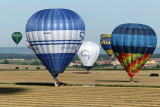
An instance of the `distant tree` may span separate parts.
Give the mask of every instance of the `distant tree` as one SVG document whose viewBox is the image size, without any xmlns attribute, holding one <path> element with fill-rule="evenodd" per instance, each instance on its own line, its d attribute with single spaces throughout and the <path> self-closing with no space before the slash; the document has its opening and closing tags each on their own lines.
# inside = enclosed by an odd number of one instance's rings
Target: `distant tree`
<svg viewBox="0 0 160 107">
<path fill-rule="evenodd" d="M 24 59 L 29 60 L 34 59 L 38 59 L 35 54 L 8 54 L 4 53 L 6 54 L 0 54 L 0 59 Z"/>
<path fill-rule="evenodd" d="M 24 62 L 22 63 L 20 64 L 22 65 L 27 65 L 29 64 Z"/>
<path fill-rule="evenodd" d="M 95 62 L 93 65 L 93 67 L 98 68 L 99 68 L 99 65 Z"/>
<path fill-rule="evenodd" d="M 42 65 L 42 63 L 37 61 L 35 61 L 30 64 L 31 65 Z"/>
<path fill-rule="evenodd" d="M 4 64 L 9 64 L 9 61 L 5 59 L 3 63 Z"/>
<path fill-rule="evenodd" d="M 36 69 L 40 69 L 40 67 L 36 67 Z"/>
<path fill-rule="evenodd" d="M 73 58 L 71 62 L 75 63 L 75 60 Z"/>
<path fill-rule="evenodd" d="M 17 69 L 19 69 L 19 67 L 14 68 Z"/>
<path fill-rule="evenodd" d="M 160 65 L 157 65 L 156 68 L 160 68 Z"/>
</svg>

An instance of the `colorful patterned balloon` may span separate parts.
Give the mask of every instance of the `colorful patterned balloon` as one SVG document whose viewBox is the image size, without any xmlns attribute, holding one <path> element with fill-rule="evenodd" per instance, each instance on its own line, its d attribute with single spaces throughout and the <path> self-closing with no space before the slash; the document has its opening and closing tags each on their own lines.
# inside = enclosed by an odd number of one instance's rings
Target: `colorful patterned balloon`
<svg viewBox="0 0 160 107">
<path fill-rule="evenodd" d="M 114 52 L 116 56 L 120 62 L 123 67 L 131 78 L 142 68 L 151 56 L 153 53 L 156 47 L 157 41 L 157 37 L 155 31 L 150 27 L 146 25 L 140 24 L 129 23 L 127 24 L 123 24 L 118 26 L 113 30 L 111 38 L 111 44 Z"/>
</svg>

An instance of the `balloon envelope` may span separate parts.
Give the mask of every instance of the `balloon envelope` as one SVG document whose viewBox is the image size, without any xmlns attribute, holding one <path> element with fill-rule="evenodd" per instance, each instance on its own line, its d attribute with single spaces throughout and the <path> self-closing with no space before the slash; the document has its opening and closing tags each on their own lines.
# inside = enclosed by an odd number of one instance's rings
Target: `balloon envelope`
<svg viewBox="0 0 160 107">
<path fill-rule="evenodd" d="M 81 62 L 88 72 L 90 70 L 92 66 L 95 62 L 97 59 L 99 55 L 100 50 L 99 46 L 95 43 L 90 41 L 84 41 L 81 46 L 77 53 L 78 56 Z"/>
<path fill-rule="evenodd" d="M 75 55 L 81 44 L 84 37 L 85 31 L 85 26 L 83 21 L 81 17 L 76 13 L 70 10 L 66 9 L 46 9 L 37 12 L 31 16 L 27 23 L 26 28 L 26 36 L 29 43 L 33 50 L 37 56 L 49 71 L 55 79 L 58 75 L 59 73 L 63 73 L 66 68 L 69 64 L 72 59 Z"/>
<path fill-rule="evenodd" d="M 18 44 L 21 40 L 22 38 L 22 34 L 19 32 L 15 32 L 12 34 L 12 38 L 14 42 L 18 45 Z"/>
<path fill-rule="evenodd" d="M 110 57 L 111 59 L 115 59 L 115 55 L 112 48 L 111 43 L 111 34 L 101 34 L 100 38 L 101 36 L 100 43 L 102 47 Z"/>
<path fill-rule="evenodd" d="M 151 56 L 153 53 L 156 47 L 157 42 L 157 38 L 156 34 L 152 28 L 146 25 L 140 24 L 128 23 L 130 24 L 123 24 L 118 26 L 113 30 L 111 38 L 111 44 L 114 52 L 116 56 L 128 74 L 131 78 L 141 69 Z"/>
</svg>

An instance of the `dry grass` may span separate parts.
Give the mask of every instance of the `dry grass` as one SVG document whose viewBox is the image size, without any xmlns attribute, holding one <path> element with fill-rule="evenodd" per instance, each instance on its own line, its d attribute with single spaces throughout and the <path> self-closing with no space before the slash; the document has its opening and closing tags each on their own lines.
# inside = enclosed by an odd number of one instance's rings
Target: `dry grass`
<svg viewBox="0 0 160 107">
<path fill-rule="evenodd" d="M 15 107 L 17 106 L 22 107 L 26 106 L 27 107 L 46 107 L 51 106 L 49 107 L 62 106 L 69 107 L 73 106 L 75 107 L 82 106 L 86 107 L 91 106 L 96 107 L 111 106 L 122 107 L 126 106 L 127 107 L 132 106 L 136 107 L 140 106 L 151 107 L 159 107 L 160 105 L 159 98 L 160 100 L 160 88 L 133 87 L 100 87 L 94 86 L 96 87 L 79 86 L 53 87 L 50 83 L 54 82 L 54 80 L 51 76 L 49 72 L 45 71 L 0 71 L 0 83 L 18 83 L 16 84 L 24 83 L 38 83 L 36 84 L 21 85 L 9 84 L 0 84 L 0 107 L 9 107 L 7 106 Z M 64 73 L 59 75 L 58 79 L 64 82 L 72 84 L 104 84 L 109 85 L 107 84 L 134 85 L 153 85 L 160 86 L 160 77 L 149 77 L 150 73 L 154 72 L 155 73 L 159 73 L 159 71 L 141 71 L 136 75 L 134 79 L 139 82 L 129 83 L 129 78 L 125 71 L 93 71 L 89 74 L 85 74 L 85 72 L 81 71 L 65 71 Z"/>
<path fill-rule="evenodd" d="M 28 69 L 36 69 L 37 66 L 33 65 L 20 65 L 6 64 L 0 64 L 0 69 L 16 69 L 14 68 L 19 67 L 19 69 L 26 69 L 24 68 L 28 67 Z M 38 66 L 42 69 L 45 69 L 45 67 L 43 66 Z"/>
</svg>

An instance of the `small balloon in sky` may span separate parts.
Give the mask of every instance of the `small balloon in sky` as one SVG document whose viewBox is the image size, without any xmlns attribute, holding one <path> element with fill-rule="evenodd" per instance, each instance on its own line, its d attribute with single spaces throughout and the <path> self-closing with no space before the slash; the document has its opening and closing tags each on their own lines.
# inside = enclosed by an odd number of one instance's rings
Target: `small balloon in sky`
<svg viewBox="0 0 160 107">
<path fill-rule="evenodd" d="M 19 32 L 15 32 L 12 34 L 12 38 L 14 42 L 18 45 L 18 44 L 21 40 L 23 35 Z"/>
</svg>

